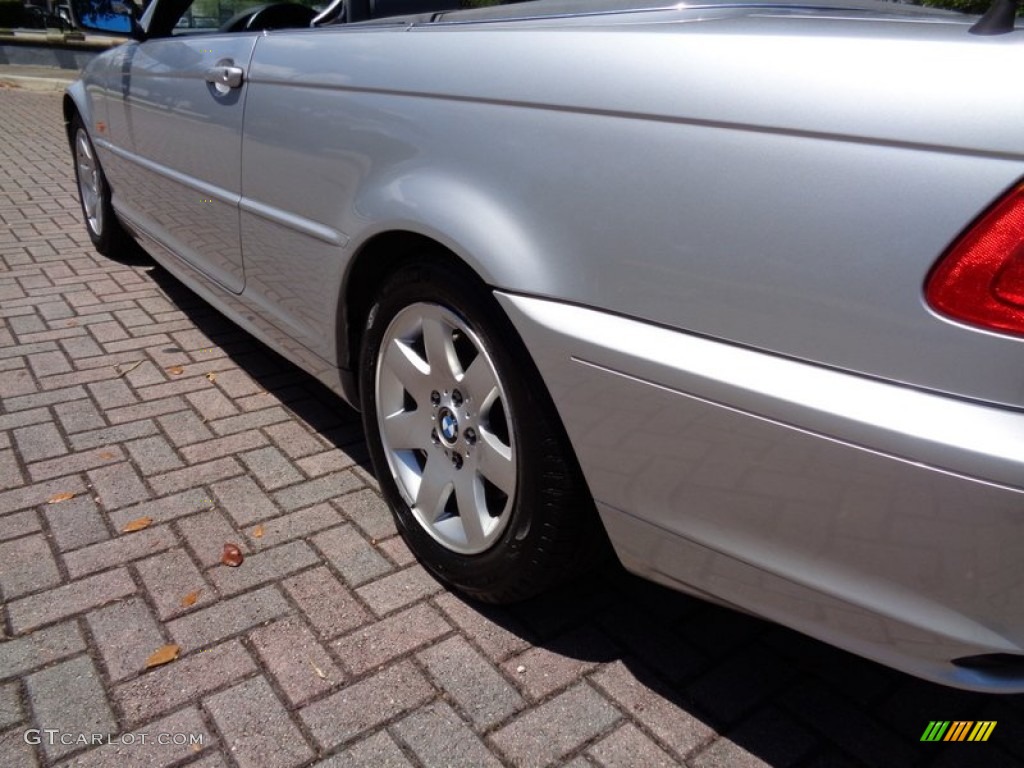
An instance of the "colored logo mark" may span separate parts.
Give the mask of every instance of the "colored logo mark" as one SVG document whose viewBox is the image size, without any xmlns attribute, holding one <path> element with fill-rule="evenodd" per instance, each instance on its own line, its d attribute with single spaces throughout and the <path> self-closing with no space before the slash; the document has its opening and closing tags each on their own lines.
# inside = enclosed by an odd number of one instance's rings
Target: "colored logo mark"
<svg viewBox="0 0 1024 768">
<path fill-rule="evenodd" d="M 919 741 L 945 741 L 949 742 L 956 741 L 988 741 L 998 721 L 930 721 Z"/>
</svg>

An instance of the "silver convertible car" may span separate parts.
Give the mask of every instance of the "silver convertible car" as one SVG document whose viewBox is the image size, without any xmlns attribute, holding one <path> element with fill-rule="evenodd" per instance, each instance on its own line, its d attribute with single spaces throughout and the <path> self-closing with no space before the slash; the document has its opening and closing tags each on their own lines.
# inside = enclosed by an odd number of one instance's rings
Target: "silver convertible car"
<svg viewBox="0 0 1024 768">
<path fill-rule="evenodd" d="M 361 411 L 377 476 L 407 544 L 434 574 L 468 595 L 493 603 L 526 598 L 593 563 L 610 545 L 628 570 L 683 591 L 752 613 L 924 678 L 978 691 L 1024 691 L 1024 33 L 1006 1 L 984 17 L 858 0 L 639 2 L 632 0 L 550 0 L 459 10 L 451 0 L 340 0 L 318 10 L 289 2 L 245 7 L 200 0 L 155 0 L 141 16 L 108 0 L 75 0 L 80 26 L 128 32 L 133 39 L 95 59 L 65 96 L 64 110 L 87 227 L 98 251 L 111 253 L 133 237 L 169 271 L 245 329 L 318 377 Z"/>
</svg>

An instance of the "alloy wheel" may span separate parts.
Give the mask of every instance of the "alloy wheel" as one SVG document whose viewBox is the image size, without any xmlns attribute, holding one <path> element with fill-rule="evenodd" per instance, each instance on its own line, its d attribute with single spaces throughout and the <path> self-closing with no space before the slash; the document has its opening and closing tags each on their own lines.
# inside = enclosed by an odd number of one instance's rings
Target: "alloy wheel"
<svg viewBox="0 0 1024 768">
<path fill-rule="evenodd" d="M 415 302 L 397 313 L 384 333 L 375 376 L 375 390 L 378 427 L 390 472 L 417 522 L 441 545 L 458 554 L 471 555 L 486 551 L 498 540 L 507 525 L 515 499 L 518 461 L 514 422 L 496 366 L 482 341 L 463 318 L 439 304 Z"/>
<path fill-rule="evenodd" d="M 102 236 L 104 222 L 103 199 L 103 178 L 90 141 L 84 129 L 79 128 L 75 140 L 75 155 L 79 192 L 88 227 L 98 237 Z"/>
</svg>

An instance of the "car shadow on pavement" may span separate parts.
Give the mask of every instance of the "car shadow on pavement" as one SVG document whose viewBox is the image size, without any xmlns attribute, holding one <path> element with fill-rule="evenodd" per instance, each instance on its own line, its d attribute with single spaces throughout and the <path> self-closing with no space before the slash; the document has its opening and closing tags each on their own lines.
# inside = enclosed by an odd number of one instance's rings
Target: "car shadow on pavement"
<svg viewBox="0 0 1024 768">
<path fill-rule="evenodd" d="M 191 322 L 267 393 L 279 401 L 313 429 L 351 457 L 357 465 L 370 472 L 371 466 L 363 441 L 363 433 L 359 414 L 323 384 L 225 317 L 159 265 L 150 261 L 149 277 L 158 285 L 175 307 L 185 313 Z"/>
<path fill-rule="evenodd" d="M 1024 696 L 1000 696 L 959 690 L 922 681 L 772 623 L 669 590 L 625 572 L 616 562 L 585 578 L 528 602 L 502 608 L 465 601 L 495 624 L 526 639 L 536 649 L 581 663 L 590 682 L 612 698 L 662 743 L 685 755 L 699 753 L 688 765 L 725 767 L 753 765 L 790 766 L 895 766 L 1024 766 Z M 991 739 L 985 743 L 923 743 L 920 736 L 933 720 L 997 721 Z M 701 751 L 719 733 L 727 738 Z M 523 662 L 521 674 L 530 675 L 529 663 Z"/>
<path fill-rule="evenodd" d="M 532 703 L 544 702 L 579 684 L 591 685 L 617 704 L 662 750 L 669 764 L 680 764 L 667 750 L 682 756 L 692 768 L 768 765 L 780 768 L 851 768 L 975 766 L 989 768 L 1024 766 L 1024 695 L 1000 696 L 962 691 L 921 681 L 772 623 L 672 591 L 627 573 L 613 558 L 571 583 L 529 601 L 500 608 L 453 594 L 450 598 L 472 609 L 474 621 L 506 636 L 513 651 L 490 656 Z M 354 460 L 372 478 L 359 415 L 323 385 L 232 323 L 156 264 L 149 275 L 179 309 L 262 388 Z M 986 743 L 922 743 L 923 730 L 934 720 L 990 720 L 998 724 Z"/>
<path fill-rule="evenodd" d="M 131 267 L 144 267 L 157 264 L 148 253 L 136 242 L 130 238 L 125 238 L 124 242 L 103 257 L 108 260 L 121 265 Z"/>
</svg>

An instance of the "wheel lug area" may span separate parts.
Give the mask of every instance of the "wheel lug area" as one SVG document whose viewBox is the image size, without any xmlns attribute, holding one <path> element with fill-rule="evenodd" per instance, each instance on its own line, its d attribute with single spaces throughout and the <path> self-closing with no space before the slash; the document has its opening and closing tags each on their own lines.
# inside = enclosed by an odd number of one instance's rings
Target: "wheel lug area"
<svg viewBox="0 0 1024 768">
<path fill-rule="evenodd" d="M 464 433 L 464 437 L 467 444 L 471 446 L 475 444 L 477 440 L 477 434 L 473 428 L 467 428 Z"/>
<path fill-rule="evenodd" d="M 431 403 L 435 408 L 439 406 L 441 402 L 441 394 L 435 390 L 431 392 L 430 397 Z"/>
<path fill-rule="evenodd" d="M 436 429 L 431 429 L 431 440 L 433 444 L 437 445 L 440 443 L 440 439 Z"/>
<path fill-rule="evenodd" d="M 463 397 L 461 393 L 458 389 L 454 389 L 451 394 L 451 399 L 452 403 L 456 408 L 461 407 L 464 401 Z"/>
<path fill-rule="evenodd" d="M 456 470 L 460 470 L 463 465 L 463 457 L 457 452 L 453 452 L 451 455 L 451 460 L 453 465 Z"/>
</svg>

